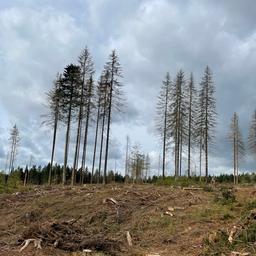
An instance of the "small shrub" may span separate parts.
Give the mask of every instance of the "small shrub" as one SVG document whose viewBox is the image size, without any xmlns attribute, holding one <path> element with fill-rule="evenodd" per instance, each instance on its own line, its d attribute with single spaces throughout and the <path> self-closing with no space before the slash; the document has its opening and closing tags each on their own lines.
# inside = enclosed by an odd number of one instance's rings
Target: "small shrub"
<svg viewBox="0 0 256 256">
<path fill-rule="evenodd" d="M 235 217 L 229 213 L 225 213 L 222 217 L 221 219 L 223 220 L 227 220 L 232 219 Z"/>
<path fill-rule="evenodd" d="M 207 185 L 203 187 L 203 190 L 207 192 L 213 192 L 214 190 L 212 186 L 207 186 Z"/>
<path fill-rule="evenodd" d="M 229 189 L 228 189 L 221 191 L 221 195 L 216 196 L 215 198 L 215 202 L 218 202 L 224 205 L 231 204 L 235 202 L 236 202 L 236 198 L 234 193 L 233 190 Z"/>
<path fill-rule="evenodd" d="M 247 210 L 251 210 L 256 209 L 256 200 L 252 200 L 254 201 L 251 201 L 246 204 L 246 208 Z"/>
</svg>

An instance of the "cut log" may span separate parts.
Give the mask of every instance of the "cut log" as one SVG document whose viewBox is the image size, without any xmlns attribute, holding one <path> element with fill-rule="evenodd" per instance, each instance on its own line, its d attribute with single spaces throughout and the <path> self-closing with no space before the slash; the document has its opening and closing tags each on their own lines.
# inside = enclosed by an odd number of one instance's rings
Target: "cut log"
<svg viewBox="0 0 256 256">
<path fill-rule="evenodd" d="M 174 216 L 171 212 L 167 211 L 163 214 L 168 215 L 172 217 Z"/>
<path fill-rule="evenodd" d="M 232 245 L 234 237 L 234 236 L 237 231 L 237 227 L 235 226 L 233 226 L 233 227 L 228 238 L 228 240 Z"/>
<path fill-rule="evenodd" d="M 169 207 L 166 209 L 170 212 L 174 212 L 176 210 L 185 210 L 185 207 L 181 207 L 175 206 L 173 207 Z"/>
<path fill-rule="evenodd" d="M 132 239 L 129 231 L 127 231 L 126 234 L 127 242 L 130 248 L 131 246 L 132 248 Z"/>
<path fill-rule="evenodd" d="M 104 203 L 110 202 L 116 205 L 118 205 L 118 203 L 115 199 L 111 198 L 107 198 L 103 200 L 103 204 Z"/>
<path fill-rule="evenodd" d="M 92 251 L 93 250 L 88 249 L 84 249 L 82 255 L 84 256 L 91 255 Z"/>
<path fill-rule="evenodd" d="M 230 255 L 231 256 L 248 256 L 251 254 L 247 252 L 242 253 L 234 251 L 232 251 Z"/>
<path fill-rule="evenodd" d="M 184 187 L 183 190 L 203 190 L 203 188 L 199 187 Z"/>
<path fill-rule="evenodd" d="M 41 244 L 42 240 L 40 239 L 29 239 L 25 240 L 22 244 L 23 245 L 21 249 L 18 251 L 21 252 L 28 247 L 28 245 L 32 242 L 34 243 L 34 247 L 37 249 L 42 249 Z"/>
</svg>

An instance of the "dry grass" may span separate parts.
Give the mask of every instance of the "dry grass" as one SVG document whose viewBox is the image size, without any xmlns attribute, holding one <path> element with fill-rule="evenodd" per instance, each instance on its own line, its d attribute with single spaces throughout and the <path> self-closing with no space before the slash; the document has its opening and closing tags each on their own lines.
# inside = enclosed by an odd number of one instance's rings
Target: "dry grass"
<svg viewBox="0 0 256 256">
<path fill-rule="evenodd" d="M 145 255 L 149 253 L 158 253 L 162 256 L 166 255 L 199 255 L 203 250 L 203 241 L 212 232 L 230 227 L 239 220 L 241 215 L 245 213 L 248 207 L 254 207 L 253 199 L 255 188 L 240 188 L 235 193 L 237 201 L 226 204 L 221 204 L 214 199 L 222 193 L 216 188 L 212 191 L 186 191 L 181 188 L 175 188 L 164 186 L 142 185 L 114 185 L 102 186 L 88 185 L 84 187 L 66 188 L 59 187 L 47 188 L 34 187 L 31 191 L 10 195 L 0 195 L 0 255 L 28 255 L 78 255 L 82 249 L 79 245 L 76 249 L 71 247 L 66 251 L 61 248 L 53 248 L 52 241 L 47 241 L 44 236 L 42 245 L 44 250 L 37 251 L 31 246 L 19 254 L 20 245 L 32 228 L 38 226 L 37 230 L 53 223 L 61 223 L 73 219 L 77 220 L 74 224 L 80 231 L 85 245 L 90 246 L 86 241 L 90 239 L 94 241 L 102 237 L 108 241 L 116 241 L 120 247 L 111 249 L 103 249 L 105 255 Z M 173 212 L 174 216 L 164 215 L 168 208 L 174 206 L 185 208 Z M 130 232 L 134 246 L 129 249 L 126 239 L 126 231 Z M 117 201 L 117 205 L 108 201 L 104 203 L 106 198 L 112 198 Z M 40 232 L 32 232 L 30 236 L 40 236 Z M 97 245 L 92 248 L 83 248 L 97 250 Z M 69 240 L 73 241 L 71 236 Z"/>
</svg>

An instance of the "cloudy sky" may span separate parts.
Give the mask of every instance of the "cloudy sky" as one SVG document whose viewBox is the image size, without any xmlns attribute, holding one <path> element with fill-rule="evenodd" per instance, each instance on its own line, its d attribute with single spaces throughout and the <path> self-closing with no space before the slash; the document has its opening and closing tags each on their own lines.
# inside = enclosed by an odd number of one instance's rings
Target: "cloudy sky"
<svg viewBox="0 0 256 256">
<path fill-rule="evenodd" d="M 231 146 L 227 144 L 226 137 L 231 117 L 235 110 L 239 115 L 244 138 L 247 137 L 248 124 L 253 111 L 256 107 L 256 2 L 252 0 L 192 0 L 182 1 L 176 0 L 54 0 L 0 0 L 0 160 L 0 168 L 4 170 L 8 146 L 9 129 L 16 123 L 21 132 L 21 140 L 16 165 L 25 165 L 29 163 L 29 157 L 33 155 L 33 163 L 46 164 L 50 159 L 51 131 L 46 127 L 39 126 L 42 120 L 40 115 L 45 113 L 45 93 L 51 86 L 57 72 L 62 71 L 67 64 L 76 62 L 77 57 L 86 44 L 93 56 L 97 75 L 99 74 L 112 49 L 117 49 L 123 69 L 123 82 L 127 100 L 127 105 L 123 117 L 116 120 L 112 127 L 111 159 L 109 168 L 113 168 L 116 159 L 118 171 L 123 169 L 124 163 L 125 136 L 129 135 L 132 141 L 140 143 L 143 151 L 150 154 L 153 167 L 157 169 L 160 147 L 154 132 L 154 121 L 156 100 L 163 77 L 168 70 L 173 77 L 181 67 L 188 74 L 192 71 L 198 84 L 205 66 L 209 65 L 213 72 L 217 92 L 218 124 L 215 144 L 210 159 L 211 173 L 228 172 L 232 167 Z M 63 134 L 59 134 L 56 160 L 61 163 L 63 159 Z M 254 167 L 249 157 L 241 168 L 246 169 Z M 170 153 L 168 170 L 172 170 L 172 157 Z M 70 159 L 72 160 L 74 145 L 70 146 Z M 195 168 L 198 164 L 197 158 L 193 159 Z M 93 135 L 88 141 L 92 143 Z"/>
</svg>

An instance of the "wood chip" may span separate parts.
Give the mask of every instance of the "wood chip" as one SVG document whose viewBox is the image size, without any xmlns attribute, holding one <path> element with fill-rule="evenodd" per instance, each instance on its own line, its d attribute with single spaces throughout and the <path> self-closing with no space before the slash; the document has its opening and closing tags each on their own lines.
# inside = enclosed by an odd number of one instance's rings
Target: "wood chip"
<svg viewBox="0 0 256 256">
<path fill-rule="evenodd" d="M 232 245 L 233 241 L 234 238 L 233 238 L 237 230 L 237 228 L 238 227 L 234 226 L 233 227 L 228 238 L 228 240 Z"/>
<path fill-rule="evenodd" d="M 132 239 L 129 231 L 127 231 L 126 234 L 127 242 L 130 248 L 131 246 L 132 248 L 133 243 L 132 245 Z"/>
</svg>

